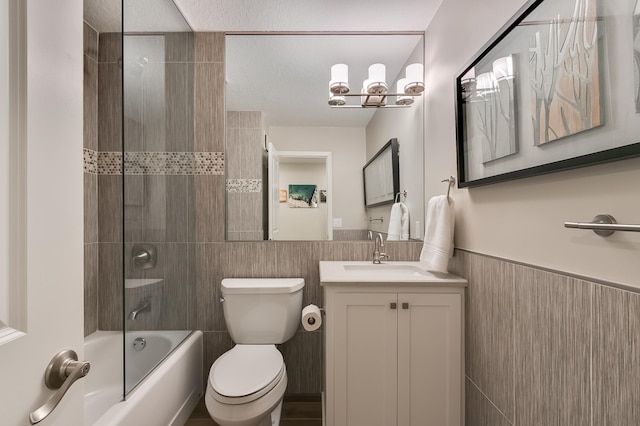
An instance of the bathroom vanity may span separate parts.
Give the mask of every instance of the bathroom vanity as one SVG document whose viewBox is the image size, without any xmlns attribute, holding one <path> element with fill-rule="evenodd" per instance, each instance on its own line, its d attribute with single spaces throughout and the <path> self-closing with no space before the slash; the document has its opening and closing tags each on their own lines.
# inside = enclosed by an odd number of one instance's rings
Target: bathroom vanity
<svg viewBox="0 0 640 426">
<path fill-rule="evenodd" d="M 326 426 L 463 426 L 464 354 L 463 309 L 466 280 L 453 275 L 436 274 L 424 270 L 418 262 L 389 262 L 377 265 L 370 262 L 324 262 L 320 263 L 320 278 L 325 297 L 325 402 Z"/>
</svg>

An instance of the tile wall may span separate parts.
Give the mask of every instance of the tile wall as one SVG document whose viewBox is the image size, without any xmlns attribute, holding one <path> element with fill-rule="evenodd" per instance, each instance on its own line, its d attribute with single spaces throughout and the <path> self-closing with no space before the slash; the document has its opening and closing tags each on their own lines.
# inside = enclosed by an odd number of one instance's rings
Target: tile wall
<svg viewBox="0 0 640 426">
<path fill-rule="evenodd" d="M 227 241 L 254 241 L 264 239 L 263 222 L 263 161 L 265 137 L 262 127 L 262 111 L 228 111 L 227 115 L 226 128 L 226 169 Z"/>
<path fill-rule="evenodd" d="M 466 426 L 573 426 L 628 426 L 640 424 L 640 364 L 638 357 L 640 338 L 640 294 L 593 282 L 485 256 L 457 250 L 452 270 L 457 274 L 468 278 L 469 284 L 466 299 Z"/>
<path fill-rule="evenodd" d="M 97 297 L 98 287 L 98 254 L 99 250 L 98 237 L 98 215 L 97 211 L 98 197 L 97 155 L 98 149 L 98 33 L 85 22 L 84 27 L 84 153 L 85 160 L 84 179 L 84 308 L 85 315 L 84 328 L 85 336 L 95 332 L 98 326 L 98 301 Z"/>
</svg>

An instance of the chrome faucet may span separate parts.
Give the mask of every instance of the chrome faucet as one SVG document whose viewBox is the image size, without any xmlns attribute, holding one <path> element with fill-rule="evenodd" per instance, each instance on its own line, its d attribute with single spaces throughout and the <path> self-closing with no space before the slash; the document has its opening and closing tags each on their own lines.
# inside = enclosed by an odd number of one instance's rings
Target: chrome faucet
<svg viewBox="0 0 640 426">
<path fill-rule="evenodd" d="M 130 311 L 128 318 L 129 320 L 133 320 L 137 319 L 138 315 L 144 312 L 150 312 L 151 310 L 151 305 L 149 301 L 148 300 L 144 300 L 139 303 L 137 307 Z"/>
<path fill-rule="evenodd" d="M 374 245 L 373 260 L 373 264 L 381 264 L 381 260 L 389 259 L 389 255 L 381 251 L 384 247 L 383 237 L 381 233 L 377 233 L 375 239 Z"/>
</svg>

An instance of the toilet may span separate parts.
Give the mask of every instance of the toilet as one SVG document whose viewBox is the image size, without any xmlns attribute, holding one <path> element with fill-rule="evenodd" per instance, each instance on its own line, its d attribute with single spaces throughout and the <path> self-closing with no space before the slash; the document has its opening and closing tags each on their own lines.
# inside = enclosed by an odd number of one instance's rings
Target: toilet
<svg viewBox="0 0 640 426">
<path fill-rule="evenodd" d="M 295 334 L 301 319 L 303 278 L 235 279 L 226 278 L 221 281 L 222 303 L 226 324 L 235 346 L 220 356 L 213 364 L 209 373 L 205 395 L 205 405 L 212 418 L 221 426 L 279 426 L 282 402 L 287 385 L 287 374 L 282 355 L 275 345 L 286 342 Z"/>
</svg>

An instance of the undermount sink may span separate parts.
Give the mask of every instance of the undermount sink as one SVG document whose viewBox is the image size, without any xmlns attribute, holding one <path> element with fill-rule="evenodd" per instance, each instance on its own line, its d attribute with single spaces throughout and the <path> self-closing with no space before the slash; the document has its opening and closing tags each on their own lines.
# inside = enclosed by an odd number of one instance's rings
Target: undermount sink
<svg viewBox="0 0 640 426">
<path fill-rule="evenodd" d="M 444 274 L 428 271 L 423 263 L 416 261 L 389 261 L 379 264 L 375 264 L 370 261 L 320 261 L 320 285 L 346 284 L 353 283 L 374 284 L 388 284 L 398 283 L 406 285 L 416 285 L 439 286 L 444 284 L 454 286 L 466 286 L 466 280 L 451 274 Z"/>
<path fill-rule="evenodd" d="M 372 273 L 375 274 L 410 275 L 421 276 L 425 276 L 429 273 L 424 269 L 422 269 L 415 265 L 387 263 L 377 264 L 369 263 L 367 264 L 344 264 L 343 267 L 346 272 Z"/>
</svg>

